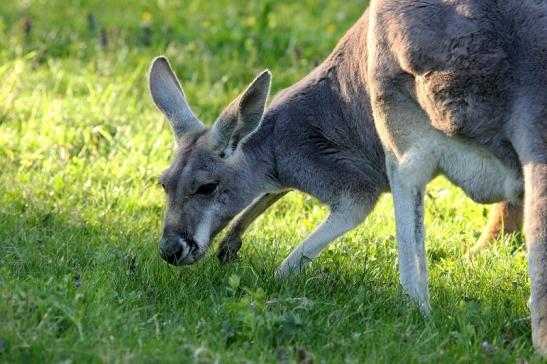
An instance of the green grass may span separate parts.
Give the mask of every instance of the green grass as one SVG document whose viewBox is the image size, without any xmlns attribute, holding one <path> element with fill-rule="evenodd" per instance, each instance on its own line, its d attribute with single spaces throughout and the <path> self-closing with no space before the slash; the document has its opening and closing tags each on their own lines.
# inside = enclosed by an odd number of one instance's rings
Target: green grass
<svg viewBox="0 0 547 364">
<path fill-rule="evenodd" d="M 532 352 L 527 301 L 529 290 L 525 252 L 521 236 L 506 236 L 470 263 L 461 258 L 467 247 L 475 242 L 486 219 L 486 208 L 475 204 L 441 178 L 430 185 L 426 204 L 427 242 L 433 315 L 424 320 L 399 287 L 391 196 L 385 195 L 365 224 L 333 243 L 303 276 L 289 281 L 275 281 L 272 273 L 285 256 L 327 213 L 313 198 L 293 192 L 260 218 L 247 233 L 239 262 L 222 267 L 212 253 L 196 266 L 179 268 L 168 266 L 158 257 L 156 244 L 160 234 L 164 197 L 155 181 L 172 157 L 172 139 L 168 126 L 151 102 L 146 85 L 147 68 L 153 56 L 166 53 L 181 78 L 193 110 L 205 121 L 211 123 L 222 109 L 263 67 L 273 71 L 273 93 L 301 78 L 324 57 L 365 8 L 365 1 L 175 1 L 97 1 L 0 1 L 0 362 L 296 362 L 313 357 L 316 362 L 399 362 L 404 363 L 435 362 L 458 363 L 540 361 Z"/>
</svg>

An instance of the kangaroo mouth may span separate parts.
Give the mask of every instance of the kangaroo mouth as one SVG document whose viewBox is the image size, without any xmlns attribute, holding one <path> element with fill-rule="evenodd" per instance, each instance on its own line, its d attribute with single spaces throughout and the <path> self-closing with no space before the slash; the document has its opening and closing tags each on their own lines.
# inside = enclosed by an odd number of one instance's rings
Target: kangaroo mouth
<svg viewBox="0 0 547 364">
<path fill-rule="evenodd" d="M 189 239 L 178 238 L 177 240 L 169 250 L 165 251 L 160 250 L 160 256 L 168 263 L 173 266 L 190 265 L 197 261 L 203 254 L 201 250 L 199 245 L 193 240 Z"/>
<path fill-rule="evenodd" d="M 214 228 L 207 240 L 204 240 L 208 234 L 201 235 L 197 234 L 195 238 L 187 238 L 171 236 L 172 242 L 172 247 L 167 251 L 160 249 L 160 255 L 169 265 L 178 266 L 192 265 L 202 258 L 208 250 L 212 242 L 215 238 L 228 224 L 233 218 L 223 218 L 218 227 Z M 203 241 L 196 240 L 200 235 Z"/>
</svg>

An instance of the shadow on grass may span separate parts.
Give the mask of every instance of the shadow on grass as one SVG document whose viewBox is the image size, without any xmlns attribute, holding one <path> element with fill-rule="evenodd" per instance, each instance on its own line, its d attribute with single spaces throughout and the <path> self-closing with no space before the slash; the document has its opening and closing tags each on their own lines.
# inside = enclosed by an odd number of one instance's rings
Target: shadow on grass
<svg viewBox="0 0 547 364">
<path fill-rule="evenodd" d="M 246 349 L 250 342 L 263 348 L 251 352 L 249 358 L 266 351 L 268 357 L 275 358 L 280 348 L 295 353 L 301 345 L 310 348 L 320 357 L 336 360 L 346 357 L 368 358 L 371 351 L 382 352 L 382 359 L 401 360 L 410 354 L 413 362 L 428 355 L 430 360 L 440 360 L 451 355 L 502 360 L 531 355 L 530 328 L 522 307 L 522 290 L 494 292 L 477 288 L 469 293 L 464 284 L 452 286 L 442 282 L 432 282 L 433 316 L 425 320 L 399 287 L 394 256 L 387 256 L 385 261 L 366 258 L 359 262 L 350 255 L 328 253 L 301 276 L 282 280 L 273 279 L 273 273 L 283 257 L 273 246 L 286 238 L 282 236 L 258 240 L 244 248 L 239 261 L 222 266 L 213 252 L 193 267 L 170 267 L 156 254 L 156 231 L 132 232 L 138 221 L 126 226 L 115 219 L 100 224 L 96 221 L 88 222 L 83 217 L 28 207 L 30 203 L 18 200 L 0 208 L 0 224 L 1 316 L 7 319 L 0 331 L 4 347 L 0 349 L 0 357 L 10 361 L 46 361 L 74 356 L 86 360 L 98 359 L 103 351 L 113 350 L 121 356 L 122 348 L 142 352 L 142 340 L 148 340 L 149 345 L 186 347 L 182 357 L 192 358 L 199 345 L 206 345 L 222 355 Z M 143 207 L 132 212 L 132 219 L 148 216 L 151 212 Z M 110 337 L 117 337 L 117 349 L 111 349 Z"/>
</svg>

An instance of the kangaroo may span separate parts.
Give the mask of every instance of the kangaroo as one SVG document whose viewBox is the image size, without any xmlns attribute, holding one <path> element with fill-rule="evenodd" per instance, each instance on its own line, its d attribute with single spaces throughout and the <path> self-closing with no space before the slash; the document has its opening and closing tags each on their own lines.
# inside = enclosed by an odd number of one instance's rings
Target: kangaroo
<svg viewBox="0 0 547 364">
<path fill-rule="evenodd" d="M 365 75 L 369 89 L 374 123 L 385 151 L 387 171 L 394 199 L 401 281 L 409 295 L 417 299 L 424 310 L 428 310 L 428 287 L 427 266 L 424 252 L 423 195 L 426 184 L 438 173 L 443 173 L 477 202 L 518 201 L 524 191 L 524 224 L 531 284 L 532 341 L 541 353 L 547 353 L 547 147 L 547 90 L 547 48 L 543 41 L 547 33 L 547 3 L 542 1 L 486 0 L 404 2 L 392 0 L 372 0 L 369 10 L 370 14 L 367 38 L 367 68 Z"/>
<path fill-rule="evenodd" d="M 545 77 L 512 71 L 517 59 L 499 60 L 504 54 L 501 41 L 522 43 L 532 60 L 540 43 L 496 36 L 502 27 L 493 27 L 502 18 L 514 27 L 537 7 L 546 12 L 536 3 L 485 7 L 495 13 L 492 24 L 484 24 L 487 18 L 478 1 L 452 3 L 432 0 L 413 3 L 375 0 L 357 23 L 349 30 L 326 60 L 302 80 L 277 95 L 264 112 L 272 75 L 265 70 L 220 115 L 209 130 L 191 111 L 181 86 L 165 57 L 159 57 L 152 62 L 149 82 L 152 99 L 171 123 L 178 149 L 172 165 L 159 177 L 168 200 L 159 252 L 166 261 L 175 265 L 192 264 L 205 253 L 214 237 L 230 222 L 228 232 L 218 248 L 221 260 L 231 259 L 240 247 L 242 234 L 252 221 L 289 190 L 296 189 L 314 196 L 330 207 L 330 215 L 284 261 L 275 274 L 281 276 L 300 272 L 330 242 L 363 222 L 383 192 L 392 191 L 395 203 L 401 285 L 427 314 L 429 307 L 423 224 L 423 193 L 426 183 L 441 172 L 478 202 L 519 201 L 523 192 L 522 165 L 525 170 L 525 225 L 532 282 L 532 323 L 534 344 L 542 353 L 547 346 L 545 336 L 546 299 L 544 271 L 543 176 L 542 143 L 543 127 L 539 120 L 541 97 L 528 99 L 507 82 L 529 86 Z M 515 14 L 515 21 L 499 14 Z M 512 37 L 524 37 L 518 32 L 511 32 Z M 527 59 L 525 66 L 535 68 Z M 533 88 L 541 96 L 545 91 Z"/>
<path fill-rule="evenodd" d="M 354 67 L 361 67 L 352 44 L 365 35 L 366 23 L 359 23 L 355 31 L 349 33 L 328 60 L 301 81 L 278 94 L 264 115 L 265 102 L 269 92 L 271 76 L 268 71 L 262 72 L 220 115 L 210 129 L 205 128 L 192 112 L 185 99 L 183 91 L 166 58 L 160 56 L 152 62 L 149 81 L 152 99 L 170 121 L 178 147 L 173 164 L 159 177 L 168 199 L 162 236 L 159 245 L 160 256 L 173 265 L 192 264 L 204 254 L 214 236 L 238 214 L 219 250 L 219 256 L 224 260 L 229 259 L 241 246 L 240 236 L 250 223 L 266 209 L 291 189 L 297 189 L 314 196 L 330 207 L 331 212 L 324 222 L 292 252 L 277 271 L 278 276 L 298 272 L 331 241 L 360 224 L 373 208 L 381 193 L 388 190 L 389 186 L 385 167 L 383 149 L 372 122 L 372 113 L 364 81 L 346 77 Z"/>
</svg>

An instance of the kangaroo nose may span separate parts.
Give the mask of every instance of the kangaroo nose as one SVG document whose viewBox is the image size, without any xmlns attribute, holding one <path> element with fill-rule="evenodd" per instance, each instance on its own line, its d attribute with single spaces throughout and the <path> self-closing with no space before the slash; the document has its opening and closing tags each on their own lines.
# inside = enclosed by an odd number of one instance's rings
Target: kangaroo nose
<svg viewBox="0 0 547 364">
<path fill-rule="evenodd" d="M 170 264 L 177 265 L 179 260 L 182 258 L 184 249 L 182 245 L 177 241 L 174 243 L 169 243 L 168 239 L 163 238 L 160 241 L 160 254 L 163 259 Z"/>
</svg>

